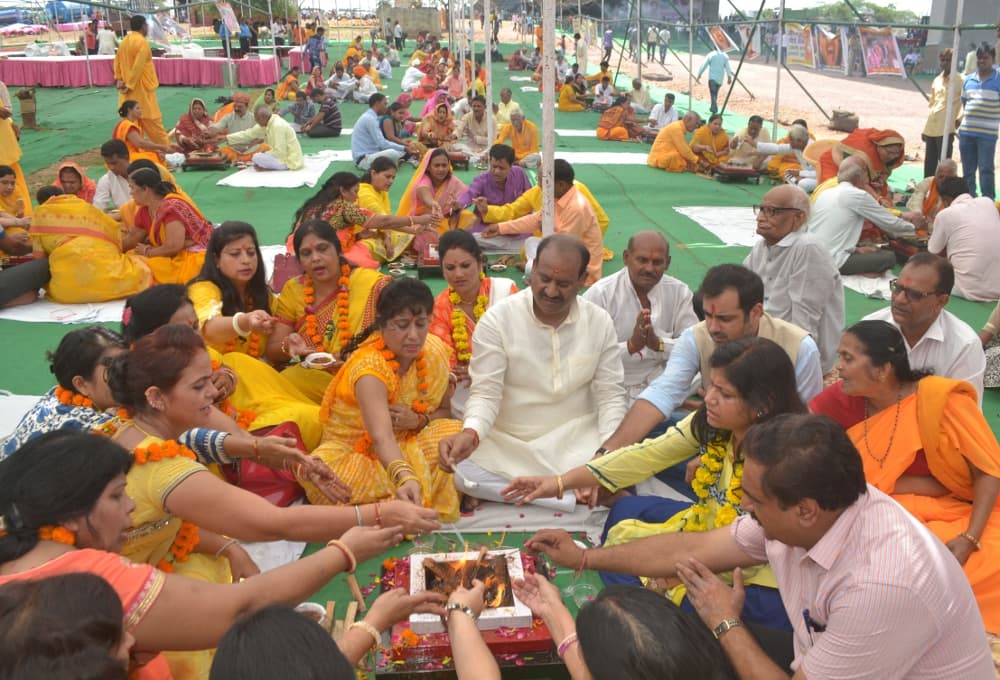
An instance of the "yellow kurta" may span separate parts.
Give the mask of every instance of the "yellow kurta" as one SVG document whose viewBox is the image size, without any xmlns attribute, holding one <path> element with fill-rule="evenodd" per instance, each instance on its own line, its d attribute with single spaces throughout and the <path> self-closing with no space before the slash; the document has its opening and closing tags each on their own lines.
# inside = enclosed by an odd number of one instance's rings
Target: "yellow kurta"
<svg viewBox="0 0 1000 680">
<path fill-rule="evenodd" d="M 372 269 L 358 267 L 352 270 L 348 290 L 348 332 L 352 337 L 375 321 L 375 308 L 380 292 L 392 279 Z M 309 341 L 305 328 L 306 307 L 303 285 L 304 277 L 295 277 L 287 281 L 274 306 L 274 315 Z M 338 322 L 337 311 L 338 291 L 327 299 L 314 302 L 312 306 L 317 317 L 317 331 L 324 336 L 322 345 L 316 351 L 324 351 L 339 355 L 342 349 L 340 335 L 336 327 Z M 284 370 L 280 373 L 317 404 L 321 402 L 332 377 L 328 371 L 308 368 L 298 364 Z M 327 331 L 327 325 L 331 321 L 334 327 Z"/>
<path fill-rule="evenodd" d="M 542 194 L 540 185 L 535 185 L 530 188 L 514 201 L 502 206 L 489 206 L 487 213 L 484 217 L 484 222 L 491 223 L 505 222 L 541 210 Z M 598 221 L 602 235 L 606 232 L 610 221 L 607 214 L 586 185 L 578 180 L 574 180 L 574 188 L 586 198 L 593 209 Z"/>
<path fill-rule="evenodd" d="M 167 498 L 174 489 L 189 477 L 207 470 L 202 464 L 184 457 L 176 457 L 133 466 L 127 475 L 126 492 L 136 505 L 131 515 L 133 525 L 121 553 L 133 562 L 155 565 L 168 556 L 169 550 L 182 524 L 182 518 L 171 514 L 166 507 Z M 227 558 L 194 553 L 185 561 L 172 562 L 174 573 L 207 582 L 225 584 L 233 581 Z M 165 654 L 175 680 L 202 680 L 207 677 L 215 650 L 194 652 L 174 652 Z M 164 441 L 153 437 L 146 437 L 137 448 Z"/>
<path fill-rule="evenodd" d="M 697 163 L 698 159 L 685 139 L 686 127 L 683 120 L 678 120 L 663 127 L 658 133 L 653 143 L 647 159 L 648 166 L 677 173 L 686 171 L 689 163 Z"/>
<path fill-rule="evenodd" d="M 166 145 L 170 143 L 162 123 L 162 116 L 156 94 L 159 83 L 152 59 L 152 52 L 146 37 L 135 31 L 130 31 L 120 43 L 114 62 L 114 77 L 124 82 L 127 89 L 124 93 L 119 92 L 118 107 L 126 100 L 134 100 L 138 102 L 142 110 L 145 132 L 154 143 Z"/>
<path fill-rule="evenodd" d="M 286 422 L 294 422 L 298 426 L 307 450 L 311 450 L 319 443 L 322 429 L 319 422 L 319 406 L 266 362 L 250 354 L 252 344 L 257 347 L 256 352 L 262 354 L 267 344 L 267 337 L 251 337 L 247 339 L 238 339 L 222 345 L 209 345 L 210 349 L 218 353 L 219 361 L 233 370 L 238 376 L 238 385 L 228 401 L 237 409 L 253 412 L 256 416 L 247 429 L 251 431 L 274 426 Z M 194 305 L 199 322 L 202 326 L 209 320 L 222 315 L 222 294 L 213 282 L 199 281 L 188 286 L 188 293 Z"/>
<path fill-rule="evenodd" d="M 19 164 L 22 151 L 14 131 L 12 116 L 0 120 L 0 165 L 8 165 L 14 170 L 16 179 L 15 187 L 12 195 L 7 200 L 0 196 L 0 211 L 7 212 L 13 214 L 13 207 L 17 198 L 21 198 L 24 205 L 24 216 L 32 216 L 31 196 L 27 186 L 24 174 Z M 11 102 L 7 93 L 6 86 L 0 92 L 0 107 L 13 111 Z"/>
<path fill-rule="evenodd" d="M 584 105 L 575 101 L 576 91 L 571 84 L 564 84 L 560 90 L 557 106 L 557 110 L 563 112 L 580 112 L 586 110 Z"/>
<path fill-rule="evenodd" d="M 38 208 L 33 219 L 31 233 L 36 253 L 48 255 L 51 278 L 47 286 L 47 297 L 58 303 L 101 302 L 129 297 L 153 285 L 153 276 L 144 258 L 133 252 L 122 253 L 121 230 L 118 222 L 90 204 L 73 195 L 60 195 L 52 198 Z"/>
<path fill-rule="evenodd" d="M 694 134 L 691 141 L 691 146 L 700 145 L 704 145 L 713 148 L 712 152 L 701 151 L 695 152 L 698 158 L 713 167 L 715 167 L 725 162 L 729 156 L 729 137 L 723 130 L 716 134 L 712 133 L 707 124 L 700 127 Z"/>
<path fill-rule="evenodd" d="M 419 399 L 426 403 L 428 415 L 439 407 L 449 386 L 449 350 L 438 337 L 428 334 L 424 346 L 428 374 L 424 379 L 418 376 L 417 361 L 413 362 L 405 374 L 399 377 L 374 345 L 381 335 L 377 332 L 353 353 L 329 386 L 324 402 L 323 440 L 313 453 L 329 465 L 352 489 L 351 505 L 389 500 L 395 496 L 396 489 L 369 441 L 365 444 L 366 430 L 355 392 L 355 384 L 362 376 L 373 376 L 385 384 L 389 393 L 389 403 L 411 405 Z M 419 432 L 396 432 L 396 440 L 404 458 L 412 468 L 422 487 L 424 506 L 436 509 L 444 522 L 457 520 L 459 507 L 458 496 L 451 475 L 438 468 L 438 444 L 443 438 L 461 431 L 462 422 L 451 419 L 435 419 Z M 300 480 L 311 503 L 330 503 L 309 481 Z M 429 383 L 426 390 L 417 389 L 422 379 Z"/>
<path fill-rule="evenodd" d="M 386 262 L 397 259 L 409 246 L 413 239 L 414 235 L 401 231 L 391 230 L 387 232 L 390 236 L 392 248 L 391 256 L 386 250 L 385 244 L 381 238 L 367 238 L 360 241 L 370 252 L 373 258 Z M 385 191 L 379 192 L 370 183 L 361 182 L 359 186 L 357 205 L 377 215 L 393 215 L 389 193 Z"/>
</svg>

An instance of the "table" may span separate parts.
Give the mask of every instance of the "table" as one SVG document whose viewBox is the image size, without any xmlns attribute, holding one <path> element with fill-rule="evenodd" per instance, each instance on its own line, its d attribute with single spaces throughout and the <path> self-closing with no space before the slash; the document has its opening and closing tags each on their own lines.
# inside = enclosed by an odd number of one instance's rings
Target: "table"
<svg viewBox="0 0 1000 680">
<path fill-rule="evenodd" d="M 87 58 L 82 56 L 0 59 L 0 80 L 11 86 L 74 87 L 84 87 L 88 86 L 87 69 Z M 222 58 L 154 58 L 153 63 L 161 85 L 207 86 L 224 87 L 223 69 L 228 60 Z M 235 60 L 239 86 L 262 86 L 275 84 L 278 77 L 278 67 L 274 55 L 257 59 Z M 97 86 L 109 86 L 114 84 L 113 57 L 96 55 L 89 58 L 93 84 Z"/>
</svg>

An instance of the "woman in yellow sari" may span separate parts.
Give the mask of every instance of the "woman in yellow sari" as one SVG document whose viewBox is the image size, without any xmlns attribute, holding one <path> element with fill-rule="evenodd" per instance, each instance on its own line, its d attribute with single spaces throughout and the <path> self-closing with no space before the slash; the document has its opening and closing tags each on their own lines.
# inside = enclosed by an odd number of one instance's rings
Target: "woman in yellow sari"
<svg viewBox="0 0 1000 680">
<path fill-rule="evenodd" d="M 411 277 L 393 280 L 378 299 L 375 322 L 344 349 L 349 357 L 328 388 L 322 405 L 323 441 L 312 454 L 325 462 L 352 489 L 351 503 L 365 503 L 397 498 L 438 510 L 444 522 L 458 518 L 459 500 L 451 475 L 438 466 L 438 443 L 445 437 L 461 431 L 461 422 L 450 418 L 449 352 L 439 338 L 428 334 L 429 318 L 433 308 L 433 296 L 425 284 Z M 302 483 L 312 503 L 327 502 L 304 479 Z"/>
<path fill-rule="evenodd" d="M 141 117 L 142 112 L 139 103 L 134 100 L 126 100 L 118 110 L 121 120 L 114 129 L 112 137 L 124 141 L 129 150 L 130 160 L 134 161 L 143 158 L 159 163 L 163 162 L 163 154 L 174 152 L 173 146 L 157 144 L 146 138 L 142 128 Z"/>
<path fill-rule="evenodd" d="M 357 206 L 376 215 L 393 215 L 389 191 L 397 177 L 398 167 L 394 161 L 385 157 L 378 157 L 373 161 L 369 170 L 361 178 L 358 190 Z M 407 231 L 392 231 L 388 233 L 389 243 L 376 239 L 366 239 L 362 242 L 370 250 L 373 257 L 381 261 L 390 262 L 396 259 L 405 252 L 412 242 L 414 235 Z M 423 227 L 427 227 L 433 224 L 433 218 L 429 215 L 414 217 L 414 223 Z"/>
<path fill-rule="evenodd" d="M 845 426 L 863 461 L 867 481 L 891 496 L 932 531 L 946 545 L 964 569 L 977 600 L 987 632 L 1000 634 L 1000 508 L 996 507 L 1000 486 L 1000 446 L 978 406 L 978 395 L 969 383 L 913 371 L 910 367 L 906 346 L 898 328 L 884 321 L 861 321 L 845 331 L 839 349 L 840 360 L 837 367 L 842 380 L 816 397 L 810 405 L 815 412 L 830 416 Z"/>
<path fill-rule="evenodd" d="M 686 474 L 695 498 L 694 504 L 651 496 L 627 496 L 616 501 L 605 524 L 604 545 L 619 544 L 662 533 L 707 531 L 731 524 L 743 512 L 741 508 L 743 464 L 738 445 L 751 426 L 784 413 L 801 413 L 805 411 L 797 392 L 794 367 L 786 352 L 771 340 L 754 337 L 719 345 L 710 358 L 711 381 L 702 406 L 693 414 L 668 429 L 665 435 L 614 451 L 556 477 L 527 477 L 515 479 L 505 491 L 508 499 L 520 503 L 562 495 L 563 491 L 599 486 L 614 494 L 690 457 Z M 744 569 L 744 581 L 749 584 L 742 618 L 773 628 L 791 630 L 772 571 L 766 566 Z M 687 590 L 676 581 L 665 584 L 670 598 L 681 606 Z M 605 583 L 639 583 L 635 577 L 602 572 Z"/>
<path fill-rule="evenodd" d="M 235 408 L 256 414 L 247 429 L 251 431 L 291 423 L 297 427 L 308 452 L 319 443 L 321 429 L 318 420 L 318 405 L 264 360 L 269 338 L 278 321 L 270 314 L 275 300 L 265 282 L 264 268 L 259 257 L 260 248 L 254 228 L 246 222 L 227 221 L 213 232 L 202 270 L 188 288 L 203 337 L 215 361 L 233 370 L 239 379 L 230 401 Z"/>
<path fill-rule="evenodd" d="M 279 102 L 287 100 L 292 102 L 297 98 L 297 94 L 301 89 L 298 81 L 301 71 L 300 66 L 292 66 L 279 85 L 274 98 Z"/>
<path fill-rule="evenodd" d="M 56 194 L 37 207 L 32 223 L 31 234 L 37 256 L 47 256 L 51 275 L 47 288 L 47 297 L 59 304 L 98 302 L 125 298 L 153 285 L 153 275 L 144 258 L 134 252 L 122 253 L 121 225 L 98 208 L 72 194 Z M 43 188 L 47 192 L 54 193 L 62 190 L 55 186 Z"/>
<path fill-rule="evenodd" d="M 722 128 L 723 123 L 721 114 L 712 114 L 708 122 L 695 131 L 690 143 L 691 149 L 699 159 L 699 165 L 702 170 L 709 170 L 722 164 L 728 159 L 729 145 L 729 137 Z"/>
<path fill-rule="evenodd" d="M 431 215 L 437 228 L 437 234 L 423 233 L 415 240 L 414 247 L 419 250 L 421 241 L 428 239 L 432 242 L 438 241 L 436 236 L 452 229 L 466 229 L 475 222 L 476 218 L 472 212 L 463 210 L 464 206 L 458 200 L 467 187 L 455 175 L 447 151 L 438 147 L 428 152 L 413 175 L 401 198 L 398 213 L 402 215 L 409 215 L 415 219 L 422 216 Z"/>
<path fill-rule="evenodd" d="M 296 364 L 282 371 L 282 375 L 317 404 L 321 402 L 332 376 L 341 367 L 340 354 L 351 338 L 372 324 L 375 318 L 375 307 L 380 293 L 392 279 L 373 269 L 352 266 L 343 260 L 339 238 L 330 224 L 321 220 L 309 220 L 298 227 L 293 235 L 294 251 L 304 273 L 286 282 L 275 305 L 274 314 L 278 322 L 268 340 L 266 355 L 275 365 L 302 358 L 313 352 L 329 352 L 339 360 L 325 369 L 315 369 Z"/>
<path fill-rule="evenodd" d="M 139 207 L 135 215 L 134 234 L 142 239 L 135 247 L 136 252 L 145 257 L 157 283 L 185 283 L 192 279 L 200 270 L 205 257 L 205 250 L 212 232 L 212 225 L 189 199 L 177 192 L 173 185 L 163 181 L 158 171 L 143 167 L 128 176 L 133 199 Z"/>
</svg>

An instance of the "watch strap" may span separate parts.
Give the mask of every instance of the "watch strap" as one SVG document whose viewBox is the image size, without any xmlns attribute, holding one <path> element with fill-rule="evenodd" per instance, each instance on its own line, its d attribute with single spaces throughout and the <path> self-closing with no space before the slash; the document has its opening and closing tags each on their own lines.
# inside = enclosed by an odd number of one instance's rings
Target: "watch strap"
<svg viewBox="0 0 1000 680">
<path fill-rule="evenodd" d="M 739 627 L 743 625 L 742 621 L 738 619 L 725 619 L 712 630 L 714 636 L 718 639 L 734 628 Z"/>
<path fill-rule="evenodd" d="M 467 615 L 474 622 L 478 622 L 478 617 L 470 607 L 456 603 L 450 603 L 444 606 L 449 618 L 454 611 L 459 611 Z"/>
</svg>

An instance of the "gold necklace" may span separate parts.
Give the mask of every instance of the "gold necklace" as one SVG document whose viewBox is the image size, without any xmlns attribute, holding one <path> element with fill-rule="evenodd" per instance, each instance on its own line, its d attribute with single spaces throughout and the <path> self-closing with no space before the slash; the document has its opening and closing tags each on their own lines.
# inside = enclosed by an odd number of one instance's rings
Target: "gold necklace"
<svg viewBox="0 0 1000 680">
<path fill-rule="evenodd" d="M 885 453 L 880 457 L 875 456 L 872 451 L 868 438 L 869 401 L 866 397 L 864 401 L 865 409 L 865 419 L 863 422 L 863 435 L 866 451 L 871 458 L 877 462 L 880 468 L 882 468 L 891 451 L 899 420 L 899 416 L 901 408 L 902 388 L 897 391 L 896 407 L 893 426 Z"/>
</svg>

